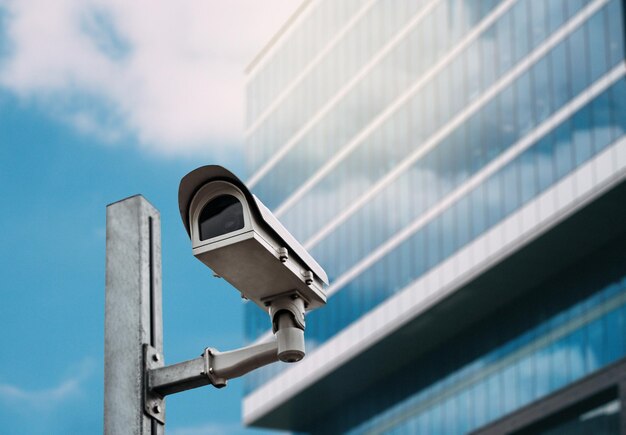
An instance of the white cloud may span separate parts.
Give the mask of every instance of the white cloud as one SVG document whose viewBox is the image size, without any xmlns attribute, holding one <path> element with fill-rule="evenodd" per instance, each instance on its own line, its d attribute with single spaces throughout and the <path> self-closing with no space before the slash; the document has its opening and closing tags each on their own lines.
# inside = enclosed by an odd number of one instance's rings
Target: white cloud
<svg viewBox="0 0 626 435">
<path fill-rule="evenodd" d="M 80 395 L 82 391 L 81 387 L 84 381 L 91 376 L 96 365 L 92 359 L 87 358 L 72 368 L 72 375 L 57 385 L 57 386 L 35 390 L 30 390 L 6 383 L 0 383 L 0 401 L 21 407 L 25 405 L 37 408 L 54 406 L 58 405 L 67 399 Z"/>
<path fill-rule="evenodd" d="M 234 146 L 241 143 L 243 118 L 243 71 L 246 65 L 300 2 L 296 0 L 235 0 L 227 2 L 216 0 L 147 1 L 99 0 L 0 0 L 0 7 L 5 13 L 3 32 L 7 42 L 6 55 L 0 59 L 0 85 L 25 101 L 39 105 L 56 118 L 70 124 L 83 134 L 94 135 L 107 142 L 115 142 L 125 136 L 136 138 L 147 149 L 168 155 L 201 150 L 216 151 L 216 145 Z"/>
</svg>

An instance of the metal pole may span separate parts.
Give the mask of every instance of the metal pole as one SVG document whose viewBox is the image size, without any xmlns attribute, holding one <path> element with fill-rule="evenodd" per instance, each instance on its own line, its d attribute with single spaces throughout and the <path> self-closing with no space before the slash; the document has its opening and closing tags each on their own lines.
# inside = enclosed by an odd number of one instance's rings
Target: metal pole
<svg viewBox="0 0 626 435">
<path fill-rule="evenodd" d="M 150 345 L 157 353 L 152 362 L 163 366 L 161 278 L 161 241 L 159 212 L 141 196 L 137 195 L 109 205 L 106 216 L 106 258 L 105 337 L 104 434 L 109 435 L 125 434 L 142 435 L 158 435 L 164 433 L 164 425 L 144 412 L 143 398 L 147 381 L 144 366 L 144 345 Z M 152 411 L 164 416 L 165 409 L 163 405 Z"/>
</svg>

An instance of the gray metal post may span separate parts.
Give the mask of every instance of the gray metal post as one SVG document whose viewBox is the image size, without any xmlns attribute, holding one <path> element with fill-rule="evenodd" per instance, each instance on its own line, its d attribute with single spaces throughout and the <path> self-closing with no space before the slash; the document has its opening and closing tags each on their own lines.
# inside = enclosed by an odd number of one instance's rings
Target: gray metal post
<svg viewBox="0 0 626 435">
<path fill-rule="evenodd" d="M 161 248 L 160 217 L 158 211 L 141 196 L 137 195 L 109 205 L 106 216 L 106 280 L 105 313 L 104 433 L 108 435 L 126 434 L 141 435 L 164 434 L 164 425 L 144 413 L 144 396 L 146 382 L 144 364 L 144 345 L 151 345 L 158 353 L 153 358 L 159 365 L 163 364 L 161 283 Z M 165 415 L 163 405 L 153 411 Z"/>
</svg>

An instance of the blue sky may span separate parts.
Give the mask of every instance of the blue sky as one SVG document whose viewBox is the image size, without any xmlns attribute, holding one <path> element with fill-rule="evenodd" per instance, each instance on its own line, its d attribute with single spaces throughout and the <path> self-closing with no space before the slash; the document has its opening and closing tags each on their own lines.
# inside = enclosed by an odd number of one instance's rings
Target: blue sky
<svg viewBox="0 0 626 435">
<path fill-rule="evenodd" d="M 65 0 L 57 2 L 0 0 L 0 187 L 1 207 L 0 271 L 2 275 L 0 313 L 0 424 L 3 434 L 37 434 L 98 433 L 102 432 L 105 220 L 105 205 L 140 192 L 161 212 L 162 222 L 165 362 L 172 363 L 195 357 L 208 345 L 224 351 L 243 345 L 243 309 L 241 300 L 192 256 L 188 238 L 177 211 L 177 189 L 180 178 L 195 167 L 218 162 L 245 176 L 242 140 L 243 72 L 245 65 L 299 2 L 282 0 L 228 2 L 187 0 L 180 2 L 139 2 Z M 222 391 L 207 387 L 168 398 L 168 433 L 186 435 L 240 432 L 241 380 L 234 380 Z"/>
</svg>

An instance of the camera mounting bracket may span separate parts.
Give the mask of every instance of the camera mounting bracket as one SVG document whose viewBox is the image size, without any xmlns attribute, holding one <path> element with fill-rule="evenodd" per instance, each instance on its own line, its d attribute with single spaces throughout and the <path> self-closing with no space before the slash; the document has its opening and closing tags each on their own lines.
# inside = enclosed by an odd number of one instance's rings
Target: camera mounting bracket
<svg viewBox="0 0 626 435">
<path fill-rule="evenodd" d="M 149 388 L 149 373 L 153 370 L 163 367 L 164 365 L 163 359 L 156 349 L 148 344 L 144 344 L 144 368 L 145 372 L 144 381 L 144 392 L 143 397 L 144 407 L 144 411 L 147 415 L 165 425 L 165 404 L 164 397 L 153 390 Z"/>
<path fill-rule="evenodd" d="M 218 389 L 226 386 L 228 379 L 239 377 L 257 368 L 279 361 L 278 354 L 278 345 L 276 339 L 269 342 L 249 346 L 231 351 L 220 352 L 213 348 L 206 348 L 200 357 L 168 366 L 164 366 L 161 355 L 150 345 L 144 345 L 144 368 L 145 372 L 144 399 L 144 410 L 147 415 L 165 424 L 165 396 L 211 384 Z"/>
</svg>

